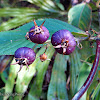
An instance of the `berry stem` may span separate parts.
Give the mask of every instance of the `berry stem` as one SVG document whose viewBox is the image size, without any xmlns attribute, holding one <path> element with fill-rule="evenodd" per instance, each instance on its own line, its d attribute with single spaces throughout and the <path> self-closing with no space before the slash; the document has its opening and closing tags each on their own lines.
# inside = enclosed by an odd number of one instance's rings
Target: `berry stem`
<svg viewBox="0 0 100 100">
<path fill-rule="evenodd" d="M 95 59 L 93 65 L 88 77 L 83 85 L 80 89 L 75 95 L 72 99 L 73 100 L 79 100 L 85 92 L 89 87 L 92 82 L 96 72 L 98 66 L 100 55 L 100 40 L 98 39 L 97 38 L 96 43 L 97 45 Z"/>
<path fill-rule="evenodd" d="M 20 70 L 19 68 L 18 74 L 20 72 L 23 66 L 24 65 L 20 65 Z"/>
</svg>

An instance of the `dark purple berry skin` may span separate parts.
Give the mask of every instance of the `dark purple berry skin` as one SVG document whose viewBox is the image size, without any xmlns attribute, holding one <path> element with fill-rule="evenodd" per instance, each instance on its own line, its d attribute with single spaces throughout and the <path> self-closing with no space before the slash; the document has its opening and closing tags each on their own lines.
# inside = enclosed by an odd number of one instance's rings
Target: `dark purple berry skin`
<svg viewBox="0 0 100 100">
<path fill-rule="evenodd" d="M 39 31 L 41 32 L 37 33 L 34 35 L 34 32 L 30 32 L 29 35 L 29 39 L 33 42 L 38 44 L 42 44 L 47 41 L 47 40 L 49 37 L 49 32 L 47 28 L 43 26 L 42 27 L 43 32 Z M 36 28 L 34 27 L 36 26 L 33 26 L 30 30 L 30 31 Z M 40 27 L 39 25 L 38 27 Z"/>
<path fill-rule="evenodd" d="M 39 27 L 36 23 L 34 19 L 34 26 L 30 28 L 29 32 L 27 32 L 26 36 L 25 34 L 26 39 L 38 44 L 42 44 L 47 41 L 47 40 L 49 37 L 49 32 L 47 28 L 43 26 L 45 21 L 44 21 Z"/>
<path fill-rule="evenodd" d="M 71 54 L 74 50 L 76 45 L 76 42 L 73 35 L 71 34 L 72 33 L 67 30 L 60 30 L 56 32 L 52 35 L 51 40 L 51 42 L 54 47 L 58 53 L 62 54 L 67 55 Z"/>
<path fill-rule="evenodd" d="M 19 61 L 19 63 L 17 64 L 22 65 L 29 65 L 33 63 L 36 57 L 36 55 L 34 51 L 33 50 L 33 49 L 26 47 L 22 47 L 20 48 L 19 48 L 16 50 L 14 55 L 16 62 Z"/>
</svg>

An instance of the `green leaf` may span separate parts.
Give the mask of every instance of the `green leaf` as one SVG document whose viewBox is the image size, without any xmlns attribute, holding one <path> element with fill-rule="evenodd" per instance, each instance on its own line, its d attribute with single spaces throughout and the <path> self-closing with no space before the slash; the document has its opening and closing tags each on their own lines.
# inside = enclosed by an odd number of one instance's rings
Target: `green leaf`
<svg viewBox="0 0 100 100">
<path fill-rule="evenodd" d="M 85 31 L 89 29 L 89 26 L 91 21 L 92 15 L 92 11 L 89 5 L 85 3 L 80 3 L 82 4 L 79 4 L 71 8 L 68 13 L 68 22 L 73 25 L 80 28 L 80 29 L 85 30 Z"/>
<path fill-rule="evenodd" d="M 38 10 L 37 10 L 34 8 L 0 8 L 0 17 L 8 17 L 6 16 L 13 17 L 17 17 L 21 16 L 19 17 L 24 16 L 28 16 L 29 14 L 34 15 L 35 15 L 36 12 L 38 16 Z"/>
<path fill-rule="evenodd" d="M 5 95 L 4 91 L 4 87 L 2 88 L 0 88 L 0 100 L 3 100 L 4 95 Z"/>
<path fill-rule="evenodd" d="M 82 65 L 80 59 L 81 58 L 79 52 L 78 54 L 77 47 L 74 52 L 70 55 L 70 61 L 71 65 L 70 70 L 70 88 L 72 96 L 74 93 L 75 95 L 75 88 L 76 88 L 78 83 L 76 82 L 78 82 L 78 78 L 77 78 L 79 74 L 81 65 Z"/>
<path fill-rule="evenodd" d="M 40 98 L 42 91 L 42 86 L 44 78 L 44 76 L 48 67 L 50 61 L 47 60 L 43 62 L 42 63 L 38 57 L 37 59 L 34 63 L 34 67 L 35 66 L 37 70 L 37 74 L 34 80 L 32 86 L 31 84 L 31 88 L 28 95 L 28 99 L 31 100 L 40 100 Z M 52 59 L 51 58 L 53 55 L 55 50 L 54 49 L 52 46 L 49 46 L 47 49 L 46 53 L 45 54 L 47 55 L 48 59 Z M 38 52 L 37 57 L 45 51 L 45 48 L 43 48 Z"/>
<path fill-rule="evenodd" d="M 98 75 L 98 73 L 97 73 L 96 73 L 92 82 L 88 90 L 87 89 L 86 99 L 89 100 L 87 99 L 91 98 L 92 95 L 90 94 L 93 94 L 95 89 L 96 88 L 98 84 L 98 79 L 97 81 Z M 98 72 L 98 68 L 97 71 Z"/>
<path fill-rule="evenodd" d="M 2 23 L 0 27 L 0 31 L 5 31 L 6 29 L 6 31 L 13 28 L 19 27 L 19 26 L 24 24 L 25 23 L 29 22 L 34 18 L 32 17 L 28 17 L 28 19 L 27 16 L 23 16 L 23 20 L 22 17 L 22 16 L 19 17 L 11 19 L 6 22 Z M 27 19 L 26 21 L 26 17 Z"/>
<path fill-rule="evenodd" d="M 65 72 L 67 68 L 66 69 L 67 65 L 67 62 L 66 62 L 69 56 L 65 56 L 57 53 L 53 67 L 51 79 L 48 91 L 47 100 L 68 100 L 68 98 L 66 86 L 66 77 Z"/>
<path fill-rule="evenodd" d="M 96 95 L 96 99 L 94 100 L 100 100 L 100 92 L 99 90 L 97 97 Z"/>
<path fill-rule="evenodd" d="M 82 60 L 86 60 L 90 55 L 95 55 L 96 46 L 96 42 L 95 42 L 91 45 L 95 47 L 94 48 L 90 47 L 90 41 L 84 41 L 80 42 L 82 43 L 82 49 L 80 50 L 81 49 L 77 49 L 81 57 L 80 59 Z"/>
<path fill-rule="evenodd" d="M 25 39 L 25 36 L 26 34 L 32 26 L 34 26 L 33 22 L 29 22 L 31 23 L 28 23 L 20 27 L 15 30 L 0 32 L 0 55 L 14 55 L 14 52 L 20 47 L 28 47 L 32 48 L 34 44 L 35 43 L 30 42 L 30 41 Z M 64 29 L 66 29 L 73 33 L 75 36 L 85 36 L 86 38 L 87 34 L 85 32 L 65 22 L 55 19 L 45 19 L 46 21 L 44 24 L 45 27 L 49 30 L 50 34 L 49 40 L 50 39 L 51 39 L 52 34 L 59 30 Z M 41 25 L 44 20 L 36 20 L 37 24 L 40 25 Z"/>
<path fill-rule="evenodd" d="M 93 0 L 94 4 L 93 2 L 92 4 L 92 2 L 88 4 L 91 6 L 92 10 L 96 10 L 97 9 L 96 5 L 94 3 L 96 3 L 96 2 L 100 0 Z"/>
<path fill-rule="evenodd" d="M 6 70 L 4 70 L 0 75 L 1 78 L 4 83 L 6 83 L 7 82 L 8 74 Z"/>
<path fill-rule="evenodd" d="M 94 100 L 98 93 L 99 93 L 100 89 L 100 83 L 98 83 L 98 84 L 92 95 L 92 100 Z"/>
<path fill-rule="evenodd" d="M 24 95 L 25 91 L 26 92 L 30 82 L 35 74 L 36 72 L 36 70 L 33 62 L 29 67 L 29 71 L 26 66 L 23 66 L 23 67 L 19 73 L 18 74 L 16 82 L 15 91 L 17 94 L 20 94 L 19 96 L 17 95 L 14 97 L 14 100 L 21 100 L 21 99 Z M 38 64 L 37 60 L 36 61 Z M 27 69 L 27 70 L 26 71 L 26 69 Z"/>
<path fill-rule="evenodd" d="M 77 86 L 76 87 L 76 92 L 80 89 L 86 80 L 90 72 L 92 65 L 93 62 L 95 57 L 93 54 L 92 56 L 88 57 L 84 62 L 81 67 L 80 72 L 78 78 Z M 85 100 L 86 98 L 86 94 L 88 92 L 85 92 L 85 93 L 82 97 L 81 100 Z M 88 63 L 89 63 L 89 64 L 88 65 Z"/>
<path fill-rule="evenodd" d="M 52 18 L 59 17 L 67 13 L 63 11 L 64 12 L 60 11 L 56 11 L 50 8 L 44 8 L 47 10 L 41 9 L 37 10 L 36 8 L 0 8 L 0 16 L 3 17 L 15 17 L 11 19 L 9 18 L 10 19 L 6 22 L 3 22 L 0 26 L 0 31 L 3 31 L 12 29 L 24 24 L 32 20 L 34 19 L 32 18 L 37 19 L 38 19 L 41 18 L 39 19 L 44 18 Z M 44 4 L 46 5 L 45 2 Z"/>
<path fill-rule="evenodd" d="M 93 12 L 92 16 L 96 16 L 92 18 L 91 28 L 98 32 L 100 30 L 99 27 L 99 20 L 98 22 L 99 19 L 98 12 Z"/>
<path fill-rule="evenodd" d="M 48 11 L 54 12 L 58 12 L 58 8 L 57 8 L 52 0 L 47 0 L 49 1 L 45 0 L 26 0 L 29 2 L 34 4 L 38 6 L 42 9 Z"/>
<path fill-rule="evenodd" d="M 19 69 L 19 65 L 11 65 L 10 68 L 8 79 L 6 82 L 5 87 L 5 94 L 7 93 L 10 94 L 14 91 L 13 90 L 14 86 L 16 77 L 17 77 L 17 73 Z M 4 100 L 5 100 L 11 95 L 5 95 L 4 98 Z M 13 60 L 12 63 L 15 63 L 15 60 Z"/>
</svg>

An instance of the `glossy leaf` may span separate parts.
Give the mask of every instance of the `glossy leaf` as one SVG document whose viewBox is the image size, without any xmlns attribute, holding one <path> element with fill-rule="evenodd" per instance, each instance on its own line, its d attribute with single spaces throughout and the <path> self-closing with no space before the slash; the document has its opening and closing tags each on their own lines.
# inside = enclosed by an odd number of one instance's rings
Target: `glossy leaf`
<svg viewBox="0 0 100 100">
<path fill-rule="evenodd" d="M 67 65 L 67 62 L 66 62 L 69 56 L 64 56 L 60 54 L 57 54 L 55 60 L 53 67 L 51 79 L 50 84 L 48 90 L 47 100 L 68 100 L 68 98 L 66 86 L 66 77 L 65 72 L 67 68 L 66 69 Z"/>
<path fill-rule="evenodd" d="M 48 67 L 50 61 L 47 60 L 43 62 L 42 63 L 38 57 L 37 59 L 34 63 L 34 65 L 35 65 L 37 70 L 37 74 L 34 80 L 32 86 L 31 84 L 31 88 L 28 95 L 28 99 L 31 100 L 40 100 L 40 98 L 42 91 L 42 86 L 44 78 L 44 76 Z M 51 58 L 53 55 L 55 50 L 54 49 L 51 45 L 50 48 L 49 46 L 46 52 L 46 56 L 47 54 L 48 59 L 52 59 Z M 46 50 L 44 49 L 46 48 L 43 48 L 38 52 L 37 57 Z"/>
<path fill-rule="evenodd" d="M 80 60 L 81 58 L 80 54 L 78 53 L 77 48 L 76 48 L 74 52 L 70 55 L 70 64 L 71 62 L 70 71 L 70 84 L 71 94 L 73 95 L 75 92 L 75 88 L 76 88 L 78 83 L 76 82 L 78 82 L 78 78 L 80 70 L 81 65 L 82 65 Z M 77 60 L 76 61 L 76 59 L 77 59 Z"/>
<path fill-rule="evenodd" d="M 20 47 L 26 47 L 24 46 L 32 48 L 34 45 L 34 43 L 30 42 L 31 41 L 25 39 L 25 36 L 26 34 L 32 26 L 34 26 L 33 22 L 29 22 L 31 23 L 28 23 L 20 27 L 15 30 L 9 31 L 0 32 L 0 55 L 13 55 L 16 50 Z M 77 36 L 87 36 L 84 31 L 80 30 L 81 29 L 76 28 L 73 26 L 68 24 L 68 23 L 55 19 L 45 19 L 46 21 L 44 25 L 49 31 L 50 32 L 50 36 L 49 39 L 50 39 L 53 33 L 61 29 L 65 29 L 69 30 L 73 34 Z M 42 25 L 40 24 L 45 20 L 38 20 L 36 21 L 38 25 Z"/>
<path fill-rule="evenodd" d="M 68 22 L 73 25 L 80 28 L 80 29 L 85 30 L 85 31 L 89 29 L 89 26 L 91 21 L 92 15 L 92 11 L 89 5 L 85 3 L 80 3 L 82 4 L 79 4 L 71 8 L 68 13 Z"/>
</svg>

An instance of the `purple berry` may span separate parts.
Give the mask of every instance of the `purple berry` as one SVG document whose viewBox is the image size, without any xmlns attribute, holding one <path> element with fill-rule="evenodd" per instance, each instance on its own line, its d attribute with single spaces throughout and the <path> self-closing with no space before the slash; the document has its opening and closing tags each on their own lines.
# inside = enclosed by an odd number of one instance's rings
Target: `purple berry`
<svg viewBox="0 0 100 100">
<path fill-rule="evenodd" d="M 26 37 L 32 41 L 33 42 L 38 44 L 42 44 L 47 41 L 47 40 L 49 37 L 49 32 L 47 28 L 43 26 L 43 25 L 45 21 L 39 26 L 38 27 L 36 23 L 34 19 L 34 25 L 36 25 L 31 28 L 30 29 L 28 33 L 27 32 Z"/>
<path fill-rule="evenodd" d="M 16 65 L 17 64 L 21 65 L 20 69 L 21 71 L 22 66 L 25 65 L 26 65 L 28 69 L 28 65 L 32 64 L 34 61 L 36 57 L 36 55 L 34 51 L 33 50 L 33 49 L 26 47 L 20 47 L 22 48 L 18 48 L 15 52 L 14 56 L 16 61 Z"/>
<path fill-rule="evenodd" d="M 52 45 L 53 45 L 57 52 L 61 54 L 68 55 L 74 51 L 76 44 L 74 37 L 71 33 L 72 32 L 70 32 L 67 30 L 60 30 L 56 32 L 52 35 L 51 40 Z"/>
</svg>

